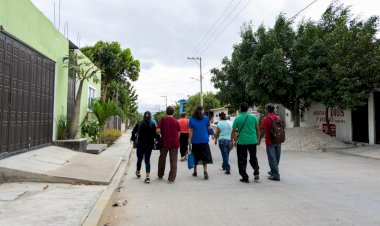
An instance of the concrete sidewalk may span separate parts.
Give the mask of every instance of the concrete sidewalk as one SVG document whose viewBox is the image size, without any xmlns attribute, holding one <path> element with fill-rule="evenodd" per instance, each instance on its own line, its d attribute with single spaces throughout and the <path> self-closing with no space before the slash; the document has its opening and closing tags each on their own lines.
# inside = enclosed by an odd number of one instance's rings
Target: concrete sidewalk
<svg viewBox="0 0 380 226">
<path fill-rule="evenodd" d="M 331 149 L 330 151 L 336 152 L 338 153 L 352 155 L 361 157 L 374 159 L 379 160 L 380 160 L 380 145 L 370 145 L 366 146 L 356 147 L 351 148 L 339 149 Z"/>
<path fill-rule="evenodd" d="M 112 194 L 120 180 L 126 166 L 126 160 L 129 155 L 130 151 L 129 133 L 125 133 L 117 142 L 98 156 L 89 154 L 77 153 L 53 147 L 46 149 L 29 152 L 22 156 L 14 156 L 12 160 L 6 159 L 0 161 L 0 165 L 2 169 L 12 167 L 12 162 L 19 164 L 11 169 L 16 172 L 15 168 L 19 169 L 18 173 L 28 174 L 28 170 L 30 171 L 29 175 L 44 175 L 44 177 L 38 177 L 40 183 L 26 182 L 0 184 L 0 225 L 34 225 L 58 225 L 63 226 L 96 225 L 103 213 L 104 209 L 104 203 L 108 203 L 111 199 Z M 49 183 L 52 178 L 57 178 L 68 183 Z M 82 185 L 83 181 L 92 182 L 88 184 L 96 183 L 105 185 Z M 15 160 L 18 160 L 24 164 L 22 166 Z M 40 181 L 46 178 L 50 179 L 45 182 Z M 28 175 L 25 179 L 32 178 Z M 66 180 L 62 180 L 62 178 L 69 178 Z M 29 165 L 32 163 L 36 165 Z"/>
<path fill-rule="evenodd" d="M 123 159 L 119 156 L 94 155 L 80 152 L 71 151 L 71 150 L 55 146 L 51 146 L 28 152 L 0 160 L 0 171 L 1 175 L 0 182 L 4 183 L 11 182 L 22 182 L 26 181 L 30 182 L 71 183 L 96 184 L 109 184 L 115 172 Z"/>
</svg>

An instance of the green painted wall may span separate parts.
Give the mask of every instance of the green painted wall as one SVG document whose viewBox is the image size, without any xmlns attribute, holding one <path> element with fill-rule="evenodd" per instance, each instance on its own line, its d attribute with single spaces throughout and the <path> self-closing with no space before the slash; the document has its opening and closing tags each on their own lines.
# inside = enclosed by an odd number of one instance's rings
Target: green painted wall
<svg viewBox="0 0 380 226">
<path fill-rule="evenodd" d="M 101 77 L 101 73 L 100 70 L 97 74 L 98 80 L 99 78 L 99 83 L 95 83 L 92 79 L 89 81 L 85 81 L 84 84 L 82 92 L 81 101 L 80 121 L 79 123 L 82 123 L 87 113 L 89 113 L 89 118 L 93 117 L 92 113 L 89 110 L 88 102 L 89 94 L 89 87 L 93 87 L 91 88 L 95 89 L 95 96 L 96 98 L 100 98 L 101 89 L 101 85 L 100 81 Z M 91 62 L 85 55 L 78 50 L 75 51 L 78 53 L 78 54 L 83 56 L 85 60 Z M 83 135 L 79 134 L 77 135 L 81 136 Z M 79 85 L 78 83 L 77 87 L 77 89 Z"/>
<path fill-rule="evenodd" d="M 30 46 L 52 60 L 56 63 L 55 90 L 55 119 L 62 114 L 67 115 L 67 95 L 68 71 L 63 66 L 63 57 L 68 56 L 69 48 L 69 41 L 55 28 L 51 22 L 38 8 L 34 6 L 30 0 L 0 0 L 0 24 L 6 32 Z M 83 91 L 81 101 L 81 105 L 80 122 L 82 122 L 88 110 L 88 96 L 89 86 L 92 86 L 96 91 L 96 97 L 100 97 L 100 83 L 96 84 L 92 80 L 84 83 Z M 100 79 L 101 74 L 99 71 L 98 78 Z M 79 50 L 75 50 L 79 53 L 83 55 Z M 54 123 L 54 135 L 55 133 L 55 121 Z M 87 57 L 86 60 L 90 61 Z"/>
<path fill-rule="evenodd" d="M 38 8 L 34 6 L 30 0 L 0 0 L 0 24 L 6 32 L 30 46 L 52 60 L 56 63 L 55 90 L 55 118 L 62 113 L 67 114 L 67 92 L 68 74 L 67 69 L 63 69 L 63 57 L 68 55 L 69 43 L 67 39 L 57 30 L 56 30 L 51 22 Z M 55 133 L 55 121 L 54 123 L 54 135 Z"/>
</svg>

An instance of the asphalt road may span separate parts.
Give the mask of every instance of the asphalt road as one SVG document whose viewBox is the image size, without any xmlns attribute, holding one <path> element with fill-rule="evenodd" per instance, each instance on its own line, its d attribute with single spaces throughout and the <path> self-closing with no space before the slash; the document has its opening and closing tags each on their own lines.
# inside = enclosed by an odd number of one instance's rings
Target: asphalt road
<svg viewBox="0 0 380 226">
<path fill-rule="evenodd" d="M 143 179 L 135 179 L 135 156 L 133 152 L 127 172 L 126 178 L 121 185 L 122 189 L 116 195 L 115 200 L 121 199 L 129 201 L 126 206 L 118 207 L 113 207 L 107 221 L 108 225 L 164 226 L 209 225 L 288 225 L 380 225 L 380 161 L 371 159 L 334 153 L 323 153 L 283 152 L 280 168 L 281 176 L 281 182 L 269 181 L 267 177 L 268 166 L 265 150 L 261 147 L 258 152 L 260 164 L 261 178 L 260 182 L 253 182 L 246 184 L 239 182 L 240 177 L 238 173 L 236 151 L 231 151 L 230 160 L 232 168 L 231 175 L 225 175 L 221 168 L 221 155 L 219 149 L 211 144 L 214 164 L 209 166 L 209 181 L 203 180 L 202 174 L 196 178 L 192 177 L 185 162 L 179 162 L 177 178 L 174 184 L 168 184 L 166 180 L 157 180 L 157 171 L 158 151 L 154 151 L 151 159 L 152 167 L 151 184 L 144 184 Z M 249 165 L 248 172 L 252 176 L 253 170 Z M 169 174 L 167 169 L 165 177 Z"/>
</svg>

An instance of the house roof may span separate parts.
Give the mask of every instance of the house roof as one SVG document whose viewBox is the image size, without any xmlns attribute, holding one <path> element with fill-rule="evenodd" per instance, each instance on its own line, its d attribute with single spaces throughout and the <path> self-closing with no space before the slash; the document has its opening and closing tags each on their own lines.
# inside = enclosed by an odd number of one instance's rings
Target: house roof
<svg viewBox="0 0 380 226">
<path fill-rule="evenodd" d="M 228 107 L 223 107 L 219 108 L 211 109 L 208 111 L 213 111 L 211 112 L 222 110 L 228 109 Z"/>
<path fill-rule="evenodd" d="M 74 44 L 70 39 L 69 41 L 69 49 L 79 49 L 79 47 Z"/>
</svg>

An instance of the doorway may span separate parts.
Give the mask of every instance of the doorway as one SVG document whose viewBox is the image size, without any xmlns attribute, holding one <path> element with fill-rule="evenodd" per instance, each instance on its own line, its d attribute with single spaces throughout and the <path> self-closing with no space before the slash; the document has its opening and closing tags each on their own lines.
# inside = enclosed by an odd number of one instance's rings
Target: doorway
<svg viewBox="0 0 380 226">
<path fill-rule="evenodd" d="M 375 142 L 376 144 L 380 144 L 380 92 L 374 92 L 374 96 L 375 112 Z"/>
<path fill-rule="evenodd" d="M 369 141 L 368 120 L 368 104 L 366 104 L 366 105 L 358 107 L 354 110 L 352 110 L 352 133 L 353 141 L 355 142 L 359 142 L 368 143 Z"/>
</svg>

